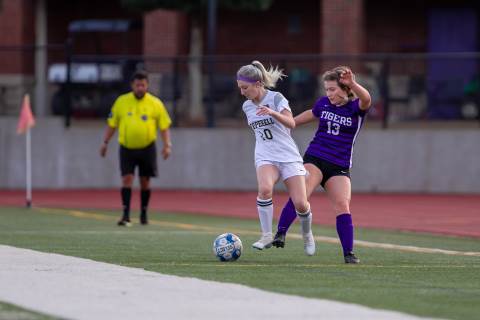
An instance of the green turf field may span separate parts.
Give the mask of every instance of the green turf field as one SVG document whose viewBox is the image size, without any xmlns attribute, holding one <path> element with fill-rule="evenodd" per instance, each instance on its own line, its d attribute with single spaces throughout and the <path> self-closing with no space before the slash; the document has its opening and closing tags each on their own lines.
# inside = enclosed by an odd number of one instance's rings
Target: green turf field
<svg viewBox="0 0 480 320">
<path fill-rule="evenodd" d="M 134 225 L 130 228 L 116 227 L 118 212 L 51 209 L 38 209 L 0 208 L 0 244 L 70 255 L 158 272 L 183 276 L 190 276 L 211 280 L 239 283 L 266 290 L 309 297 L 323 298 L 360 304 L 375 308 L 394 310 L 421 316 L 455 319 L 477 319 L 480 312 L 480 256 L 466 256 L 463 252 L 480 252 L 480 240 L 427 235 L 422 234 L 361 229 L 356 229 L 356 238 L 365 242 L 357 244 L 356 251 L 361 260 L 361 265 L 344 265 L 340 245 L 332 242 L 337 238 L 334 228 L 314 226 L 314 235 L 325 237 L 317 241 L 317 254 L 308 258 L 303 252 L 303 243 L 297 235 L 299 231 L 297 223 L 287 238 L 286 248 L 256 251 L 250 247 L 259 235 L 258 221 L 182 214 L 151 213 L 150 226 Z M 212 242 L 217 235 L 226 232 L 234 232 L 243 240 L 244 250 L 241 258 L 237 262 L 223 263 L 216 260 L 212 252 Z M 414 252 L 415 247 L 447 250 L 442 252 L 422 253 Z M 6 318 L 5 313 L 11 313 L 11 307 L 0 303 L 0 319 Z M 375 248 L 380 244 L 394 244 L 393 248 Z M 45 319 L 32 313 L 28 319 Z"/>
<path fill-rule="evenodd" d="M 12 305 L 0 302 L 0 319 L 5 320 L 52 320 L 56 318 L 45 315 L 31 311 L 20 308 Z"/>
</svg>

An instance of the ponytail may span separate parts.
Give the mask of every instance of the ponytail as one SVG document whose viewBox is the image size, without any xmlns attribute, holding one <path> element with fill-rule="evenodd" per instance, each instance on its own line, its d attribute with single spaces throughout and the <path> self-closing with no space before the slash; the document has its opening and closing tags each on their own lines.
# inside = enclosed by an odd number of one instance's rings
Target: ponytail
<svg viewBox="0 0 480 320">
<path fill-rule="evenodd" d="M 258 81 L 266 88 L 274 88 L 279 80 L 287 76 L 283 72 L 283 70 L 278 68 L 278 66 L 272 66 L 267 70 L 261 62 L 254 60 L 251 64 L 243 66 L 238 70 L 237 75 L 237 80 L 242 80 L 248 82 L 254 83 Z"/>
</svg>

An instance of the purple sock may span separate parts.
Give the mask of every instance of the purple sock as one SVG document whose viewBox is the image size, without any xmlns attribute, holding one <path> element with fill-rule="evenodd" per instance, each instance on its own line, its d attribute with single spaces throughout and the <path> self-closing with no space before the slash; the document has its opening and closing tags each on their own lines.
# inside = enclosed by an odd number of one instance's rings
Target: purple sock
<svg viewBox="0 0 480 320">
<path fill-rule="evenodd" d="M 353 245 L 354 233 L 352 219 L 350 213 L 346 213 L 336 216 L 336 224 L 337 232 L 339 236 L 342 246 L 344 255 L 348 254 L 348 253 L 353 251 Z"/>
<path fill-rule="evenodd" d="M 284 233 L 286 234 L 289 228 L 294 221 L 297 215 L 292 200 L 289 198 L 288 202 L 287 202 L 282 211 L 279 221 L 278 225 L 277 230 L 280 233 Z"/>
</svg>

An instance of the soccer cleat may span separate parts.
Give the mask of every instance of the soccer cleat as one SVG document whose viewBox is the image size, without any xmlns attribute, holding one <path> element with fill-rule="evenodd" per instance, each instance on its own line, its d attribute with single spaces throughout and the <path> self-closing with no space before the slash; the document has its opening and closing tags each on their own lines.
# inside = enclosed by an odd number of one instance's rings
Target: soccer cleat
<svg viewBox="0 0 480 320">
<path fill-rule="evenodd" d="M 259 250 L 267 249 L 271 247 L 272 246 L 273 238 L 271 233 L 267 233 L 269 234 L 264 234 L 257 242 L 253 243 L 252 247 Z"/>
<path fill-rule="evenodd" d="M 120 226 L 130 227 L 132 225 L 130 221 L 131 220 L 127 220 L 123 219 L 119 221 L 118 221 L 117 225 Z"/>
<path fill-rule="evenodd" d="M 285 242 L 286 234 L 284 233 L 277 232 L 272 243 L 272 245 L 278 248 L 284 248 L 285 244 Z"/>
<path fill-rule="evenodd" d="M 316 250 L 314 238 L 312 232 L 310 231 L 309 233 L 303 234 L 302 235 L 304 243 L 304 250 L 307 256 L 312 256 L 315 254 L 315 250 Z"/>
<path fill-rule="evenodd" d="M 360 263 L 360 259 L 356 257 L 354 253 L 352 252 L 350 252 L 344 256 L 345 263 L 348 264 L 356 264 Z"/>
<path fill-rule="evenodd" d="M 140 224 L 143 225 L 148 225 L 148 219 L 146 214 L 141 214 L 140 217 Z"/>
</svg>

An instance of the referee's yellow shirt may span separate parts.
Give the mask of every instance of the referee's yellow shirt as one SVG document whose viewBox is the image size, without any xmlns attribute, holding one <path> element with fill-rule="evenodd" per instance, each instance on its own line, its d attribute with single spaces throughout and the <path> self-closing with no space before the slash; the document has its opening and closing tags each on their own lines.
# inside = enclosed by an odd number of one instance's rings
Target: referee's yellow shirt
<svg viewBox="0 0 480 320">
<path fill-rule="evenodd" d="M 171 120 L 163 103 L 156 97 L 147 92 L 142 99 L 137 99 L 132 92 L 117 97 L 107 121 L 109 126 L 118 129 L 118 140 L 121 145 L 129 149 L 140 149 L 146 147 L 156 140 L 158 129 L 163 130 L 168 129 L 171 124 Z"/>
</svg>

